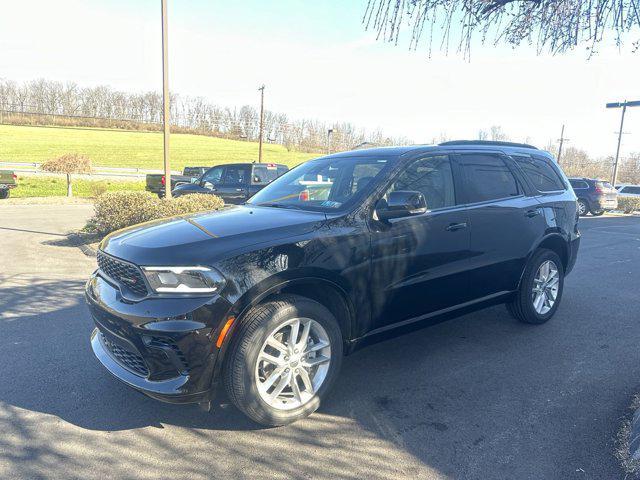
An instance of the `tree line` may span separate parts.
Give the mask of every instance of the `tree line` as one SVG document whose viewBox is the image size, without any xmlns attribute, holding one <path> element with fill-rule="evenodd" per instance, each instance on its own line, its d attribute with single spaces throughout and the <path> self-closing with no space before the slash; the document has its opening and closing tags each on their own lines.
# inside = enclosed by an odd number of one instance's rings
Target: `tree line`
<svg viewBox="0 0 640 480">
<path fill-rule="evenodd" d="M 65 83 L 43 79 L 20 83 L 6 79 L 0 79 L 0 111 L 4 114 L 0 118 L 4 123 L 28 123 L 159 130 L 162 120 L 162 94 L 153 91 L 138 93 L 120 91 L 107 86 L 84 87 L 72 82 Z M 407 144 L 411 143 L 407 138 L 387 136 L 381 130 L 367 131 L 348 122 L 329 123 L 311 119 L 291 119 L 285 114 L 266 110 L 264 114 L 264 141 L 282 144 L 291 150 L 308 151 L 325 151 L 330 143 L 332 151 L 348 150 L 366 142 L 377 145 Z M 259 135 L 259 110 L 247 104 L 239 108 L 220 107 L 201 97 L 192 97 L 170 94 L 170 102 L 172 131 L 202 134 L 220 137 L 256 141 Z"/>
</svg>

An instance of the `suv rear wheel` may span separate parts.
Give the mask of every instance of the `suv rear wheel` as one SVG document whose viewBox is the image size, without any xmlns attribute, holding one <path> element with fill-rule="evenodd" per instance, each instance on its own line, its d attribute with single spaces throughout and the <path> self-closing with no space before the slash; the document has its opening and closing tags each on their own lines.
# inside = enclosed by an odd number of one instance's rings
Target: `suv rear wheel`
<svg viewBox="0 0 640 480">
<path fill-rule="evenodd" d="M 564 273 L 562 262 L 556 253 L 547 249 L 539 249 L 532 257 L 527 265 L 518 291 L 514 300 L 506 306 L 513 317 L 524 323 L 537 324 L 545 323 L 554 315 L 559 305 L 563 291 Z"/>
<path fill-rule="evenodd" d="M 309 415 L 316 410 L 334 382 L 340 368 L 342 357 L 342 335 L 336 319 L 324 306 L 310 299 L 295 295 L 281 295 L 255 307 L 243 318 L 233 339 L 224 373 L 224 382 L 227 393 L 234 404 L 254 421 L 267 426 L 276 426 L 290 423 Z"/>
<path fill-rule="evenodd" d="M 577 206 L 578 214 L 581 216 L 585 216 L 589 212 L 589 208 L 586 201 L 583 199 L 578 199 L 577 202 Z"/>
</svg>

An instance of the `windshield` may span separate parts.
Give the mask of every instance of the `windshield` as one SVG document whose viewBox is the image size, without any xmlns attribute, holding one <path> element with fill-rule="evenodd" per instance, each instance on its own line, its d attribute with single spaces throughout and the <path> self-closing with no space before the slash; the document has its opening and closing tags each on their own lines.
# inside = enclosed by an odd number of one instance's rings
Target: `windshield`
<svg viewBox="0 0 640 480">
<path fill-rule="evenodd" d="M 248 204 L 254 205 L 330 212 L 346 207 L 358 201 L 373 184 L 374 179 L 381 175 L 392 159 L 368 156 L 356 157 L 321 158 L 307 162 L 291 170 L 271 183 L 251 198 Z"/>
</svg>

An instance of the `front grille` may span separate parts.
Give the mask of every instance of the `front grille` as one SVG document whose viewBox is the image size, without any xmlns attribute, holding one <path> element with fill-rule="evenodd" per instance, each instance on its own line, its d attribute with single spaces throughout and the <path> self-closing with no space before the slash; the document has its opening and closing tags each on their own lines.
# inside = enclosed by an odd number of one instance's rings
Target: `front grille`
<svg viewBox="0 0 640 480">
<path fill-rule="evenodd" d="M 105 335 L 101 333 L 101 338 L 104 345 L 108 350 L 114 359 L 125 368 L 138 375 L 145 377 L 149 375 L 149 371 L 142 357 L 138 354 L 122 347 L 110 341 Z"/>
<path fill-rule="evenodd" d="M 99 269 L 112 280 L 125 287 L 132 292 L 138 295 L 143 296 L 147 295 L 148 291 L 141 272 L 139 268 L 132 264 L 128 263 L 107 255 L 100 251 L 97 252 L 97 261 Z"/>
</svg>

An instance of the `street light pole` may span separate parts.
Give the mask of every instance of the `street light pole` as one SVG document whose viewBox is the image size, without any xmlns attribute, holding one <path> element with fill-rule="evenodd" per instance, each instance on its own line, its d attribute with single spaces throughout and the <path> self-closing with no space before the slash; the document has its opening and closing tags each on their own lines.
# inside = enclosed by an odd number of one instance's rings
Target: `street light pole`
<svg viewBox="0 0 640 480">
<path fill-rule="evenodd" d="M 259 129 L 259 154 L 258 163 L 262 163 L 262 159 L 263 137 L 263 128 L 264 106 L 264 93 L 265 85 L 262 85 L 259 89 L 261 92 L 260 120 Z"/>
<path fill-rule="evenodd" d="M 619 156 L 623 131 L 624 122 L 626 110 L 627 107 L 631 107 L 640 106 L 640 101 L 625 101 L 624 102 L 612 103 L 607 103 L 605 108 L 622 108 L 621 120 L 620 125 L 620 129 L 618 133 L 618 137 L 616 153 L 613 170 L 611 183 L 614 188 L 617 182 L 618 166 Z"/>
<path fill-rule="evenodd" d="M 164 164 L 165 194 L 166 198 L 171 198 L 171 178 L 169 148 L 170 128 L 170 107 L 169 86 L 168 63 L 168 32 L 167 9 L 167 4 L 168 0 L 161 0 L 162 16 L 162 41 L 163 83 L 163 127 L 164 141 L 163 150 Z"/>
<path fill-rule="evenodd" d="M 331 135 L 335 129 L 331 128 L 327 130 L 327 154 L 330 154 L 331 152 Z"/>
</svg>

